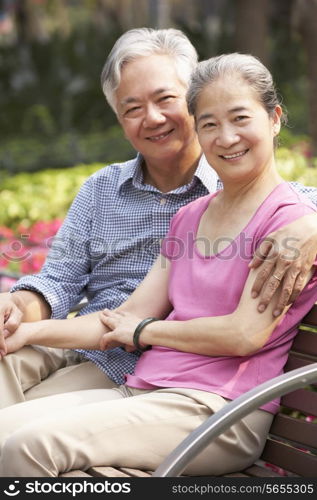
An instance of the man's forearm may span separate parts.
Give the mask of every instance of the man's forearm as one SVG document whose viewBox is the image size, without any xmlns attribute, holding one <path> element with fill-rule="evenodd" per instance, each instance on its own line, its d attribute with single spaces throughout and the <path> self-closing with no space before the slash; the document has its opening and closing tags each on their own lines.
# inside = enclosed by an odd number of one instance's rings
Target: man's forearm
<svg viewBox="0 0 317 500">
<path fill-rule="evenodd" d="M 49 304 L 45 300 L 43 296 L 39 293 L 27 290 L 20 290 L 10 294 L 12 299 L 23 314 L 23 322 L 37 321 L 50 318 L 51 314 L 51 309 Z"/>
</svg>

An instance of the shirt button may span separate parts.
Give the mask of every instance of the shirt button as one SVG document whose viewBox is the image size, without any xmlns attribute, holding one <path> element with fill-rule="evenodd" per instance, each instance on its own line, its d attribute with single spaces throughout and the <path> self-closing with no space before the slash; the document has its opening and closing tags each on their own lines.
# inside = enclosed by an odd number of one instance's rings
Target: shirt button
<svg viewBox="0 0 317 500">
<path fill-rule="evenodd" d="M 167 201 L 166 198 L 161 198 L 160 203 L 160 205 L 165 205 Z"/>
</svg>

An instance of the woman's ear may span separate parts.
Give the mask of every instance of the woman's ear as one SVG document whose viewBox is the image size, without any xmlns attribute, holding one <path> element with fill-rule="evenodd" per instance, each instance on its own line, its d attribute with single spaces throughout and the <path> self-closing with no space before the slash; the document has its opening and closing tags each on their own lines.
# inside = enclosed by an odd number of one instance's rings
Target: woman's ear
<svg viewBox="0 0 317 500">
<path fill-rule="evenodd" d="M 273 130 L 274 136 L 278 135 L 280 131 L 281 125 L 281 117 L 283 112 L 281 106 L 277 105 L 273 113 Z"/>
</svg>

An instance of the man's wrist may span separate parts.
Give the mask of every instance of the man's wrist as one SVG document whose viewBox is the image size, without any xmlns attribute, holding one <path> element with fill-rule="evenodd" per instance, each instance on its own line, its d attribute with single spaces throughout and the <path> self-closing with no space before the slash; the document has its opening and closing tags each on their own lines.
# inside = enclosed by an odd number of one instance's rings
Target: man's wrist
<svg viewBox="0 0 317 500">
<path fill-rule="evenodd" d="M 24 302 L 23 295 L 24 295 L 23 291 L 14 291 L 16 292 L 11 292 L 11 299 L 21 312 L 23 316 L 25 315 L 26 307 L 25 300 Z"/>
<path fill-rule="evenodd" d="M 44 319 L 47 319 L 51 317 L 51 307 L 44 297 L 41 293 L 33 290 L 24 289 L 11 292 L 12 298 L 14 302 L 21 311 L 23 315 L 23 321 L 29 322 L 30 321 L 36 321 Z"/>
</svg>

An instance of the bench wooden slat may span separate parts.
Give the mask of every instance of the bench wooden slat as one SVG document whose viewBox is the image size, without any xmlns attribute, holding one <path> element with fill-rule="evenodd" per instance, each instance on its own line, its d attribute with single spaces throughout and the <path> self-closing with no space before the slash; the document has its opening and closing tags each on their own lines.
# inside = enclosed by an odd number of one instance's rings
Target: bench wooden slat
<svg viewBox="0 0 317 500">
<path fill-rule="evenodd" d="M 280 475 L 268 468 L 256 465 L 254 465 L 242 471 L 249 477 L 280 477 Z"/>
<path fill-rule="evenodd" d="M 92 476 L 85 472 L 80 470 L 71 470 L 73 471 L 66 472 L 62 474 L 59 475 L 59 477 L 92 477 Z"/>
<path fill-rule="evenodd" d="M 309 326 L 317 326 L 317 305 L 315 304 L 311 310 L 309 312 L 303 319 L 301 322 L 303 324 Z"/>
<path fill-rule="evenodd" d="M 99 467 L 93 467 L 89 468 L 87 472 L 90 474 L 94 477 L 131 477 L 129 474 L 125 473 L 119 469 L 113 468 L 115 467 L 97 466 Z"/>
<path fill-rule="evenodd" d="M 270 430 L 270 434 L 284 438 L 302 445 L 306 445 L 313 448 L 317 448 L 317 424 L 300 419 L 291 417 L 291 416 L 280 414 L 279 413 L 274 420 Z"/>
<path fill-rule="evenodd" d="M 236 472 L 238 473 L 234 473 L 226 474 L 223 476 L 221 477 L 236 477 L 249 478 L 250 476 L 241 472 L 242 473 Z"/>
<path fill-rule="evenodd" d="M 311 356 L 317 356 L 317 332 L 315 332 L 300 330 L 300 331 L 293 341 L 292 350 L 294 352 L 302 353 Z"/>
<path fill-rule="evenodd" d="M 124 467 L 120 467 L 120 470 L 125 473 L 126 473 L 132 477 L 150 477 L 152 474 L 149 472 L 148 472 L 141 470 L 129 468 Z"/>
<path fill-rule="evenodd" d="M 301 356 L 292 352 L 289 355 L 287 362 L 284 369 L 285 372 L 296 369 L 301 367 L 306 366 L 314 362 L 315 361 L 313 357 Z"/>
<path fill-rule="evenodd" d="M 288 408 L 300 411 L 307 415 L 312 415 L 317 416 L 317 392 L 310 391 L 303 389 L 299 389 L 282 397 L 281 402 L 282 405 Z"/>
<path fill-rule="evenodd" d="M 265 461 L 276 465 L 288 471 L 304 477 L 315 477 L 317 469 L 317 456 L 308 453 L 292 447 L 286 444 L 268 439 L 262 455 L 261 459 Z"/>
</svg>

